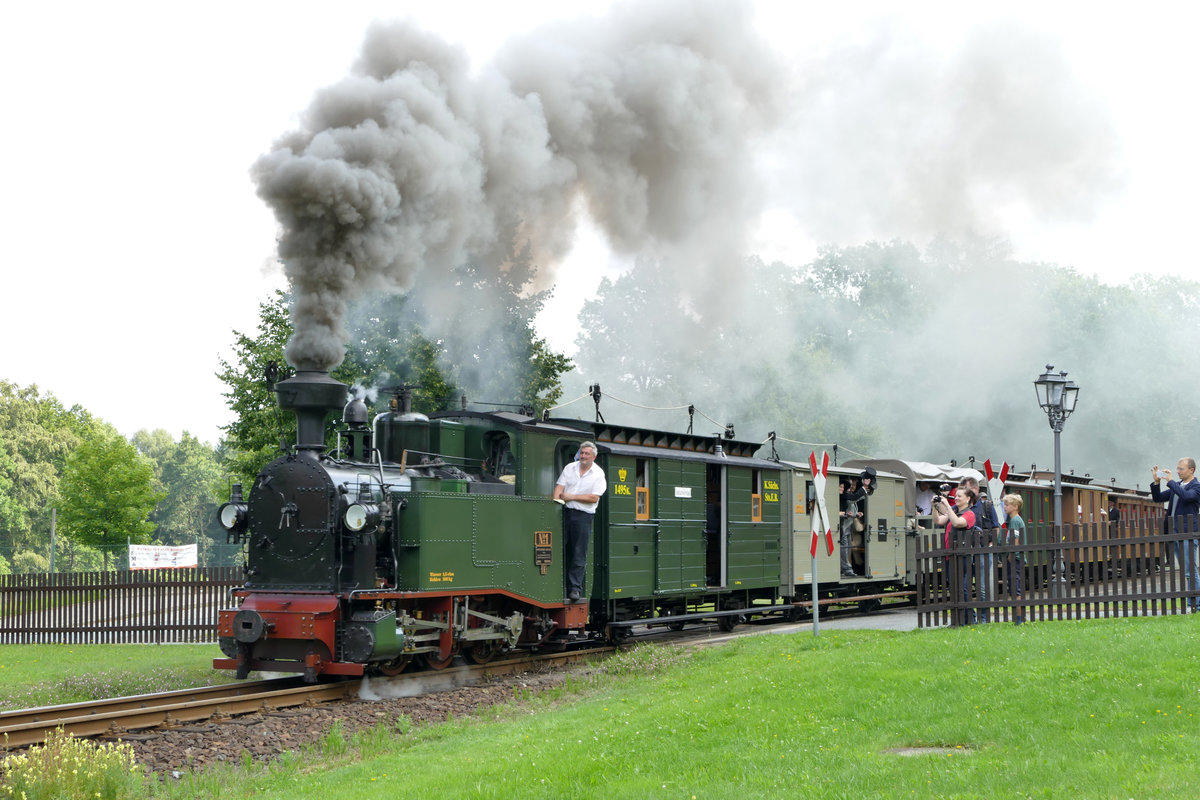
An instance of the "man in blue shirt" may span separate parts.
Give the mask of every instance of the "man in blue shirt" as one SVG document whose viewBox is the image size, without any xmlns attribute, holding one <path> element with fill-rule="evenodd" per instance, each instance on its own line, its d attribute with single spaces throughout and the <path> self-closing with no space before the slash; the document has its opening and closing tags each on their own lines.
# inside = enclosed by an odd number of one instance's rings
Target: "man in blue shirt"
<svg viewBox="0 0 1200 800">
<path fill-rule="evenodd" d="M 1200 511 L 1200 481 L 1195 478 L 1196 464 L 1194 457 L 1180 458 L 1177 464 L 1178 480 L 1172 480 L 1170 469 L 1160 469 L 1156 464 L 1152 469 L 1151 495 L 1155 502 L 1168 502 L 1167 533 L 1197 532 L 1197 515 Z M 1176 560 L 1186 577 L 1186 588 L 1191 595 L 1186 602 L 1193 614 L 1200 610 L 1200 598 L 1194 594 L 1200 586 L 1200 572 L 1197 561 L 1197 539 L 1178 540 L 1175 544 Z M 1159 482 L 1165 479 L 1167 484 L 1163 488 Z"/>
</svg>

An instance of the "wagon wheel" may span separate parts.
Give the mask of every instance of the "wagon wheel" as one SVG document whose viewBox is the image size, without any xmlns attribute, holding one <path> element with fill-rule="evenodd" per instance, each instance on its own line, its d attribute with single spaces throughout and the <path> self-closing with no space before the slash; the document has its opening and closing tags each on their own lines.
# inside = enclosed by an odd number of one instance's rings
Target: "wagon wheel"
<svg viewBox="0 0 1200 800">
<path fill-rule="evenodd" d="M 458 652 L 452 651 L 445 659 L 441 659 L 437 653 L 427 653 L 421 654 L 421 660 L 428 669 L 438 671 L 443 670 L 450 666 Z"/>
<path fill-rule="evenodd" d="M 738 614 L 734 615 L 725 615 L 717 618 L 718 629 L 722 632 L 730 632 L 738 625 L 746 622 L 746 616 L 743 614 Z"/>
<path fill-rule="evenodd" d="M 380 673 L 386 676 L 393 676 L 401 674 L 412 662 L 412 655 L 402 655 L 390 661 L 379 664 L 377 668 Z"/>
<path fill-rule="evenodd" d="M 628 640 L 632 637 L 632 628 L 628 626 L 609 627 L 609 638 L 612 643 L 619 645 Z"/>
<path fill-rule="evenodd" d="M 671 631 L 678 632 L 683 630 L 685 626 L 685 622 L 681 621 L 675 621 L 667 623 L 667 628 Z"/>
<path fill-rule="evenodd" d="M 870 613 L 877 610 L 881 607 L 881 600 L 877 598 L 873 598 L 871 599 L 859 601 L 858 606 L 859 610 L 863 613 Z"/>
<path fill-rule="evenodd" d="M 490 662 L 504 650 L 498 640 L 485 640 L 477 643 L 463 651 L 463 655 L 469 662 L 482 665 Z"/>
<path fill-rule="evenodd" d="M 791 605 L 785 609 L 782 616 L 785 622 L 792 623 L 798 622 L 803 620 L 810 615 L 803 606 Z"/>
</svg>

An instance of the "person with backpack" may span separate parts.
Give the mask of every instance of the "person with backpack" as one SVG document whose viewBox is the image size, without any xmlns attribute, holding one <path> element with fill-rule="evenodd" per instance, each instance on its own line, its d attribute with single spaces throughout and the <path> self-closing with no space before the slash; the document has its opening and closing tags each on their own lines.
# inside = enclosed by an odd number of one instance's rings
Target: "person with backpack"
<svg viewBox="0 0 1200 800">
<path fill-rule="evenodd" d="M 975 512 L 971 509 L 977 504 L 978 494 L 966 485 L 960 485 L 955 495 L 955 505 L 951 505 L 943 495 L 936 496 L 934 502 L 935 524 L 945 527 L 945 548 L 950 548 L 952 533 L 956 531 L 967 532 L 977 529 Z M 970 602 L 974 558 L 963 556 L 960 561 L 962 576 L 962 598 L 965 604 Z M 973 608 L 967 615 L 967 624 L 975 624 L 977 618 Z"/>
</svg>

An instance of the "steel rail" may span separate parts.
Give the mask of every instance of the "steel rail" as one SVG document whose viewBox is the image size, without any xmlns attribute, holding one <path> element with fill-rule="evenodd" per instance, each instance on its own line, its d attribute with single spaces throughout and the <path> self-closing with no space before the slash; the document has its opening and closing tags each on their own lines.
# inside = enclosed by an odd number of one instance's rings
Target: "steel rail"
<svg viewBox="0 0 1200 800">
<path fill-rule="evenodd" d="M 76 737 L 103 736 L 117 738 L 131 731 L 207 720 L 220 721 L 233 716 L 333 701 L 355 699 L 380 687 L 393 687 L 419 682 L 423 693 L 446 690 L 475 683 L 485 677 L 511 674 L 539 664 L 549 665 L 567 663 L 611 652 L 616 648 L 605 646 L 537 654 L 529 657 L 508 659 L 484 664 L 403 674 L 391 677 L 374 676 L 367 680 L 343 680 L 328 683 L 306 684 L 299 677 L 256 681 L 62 705 L 0 712 L 0 746 L 10 749 L 42 743 L 53 730 L 60 728 Z"/>
</svg>

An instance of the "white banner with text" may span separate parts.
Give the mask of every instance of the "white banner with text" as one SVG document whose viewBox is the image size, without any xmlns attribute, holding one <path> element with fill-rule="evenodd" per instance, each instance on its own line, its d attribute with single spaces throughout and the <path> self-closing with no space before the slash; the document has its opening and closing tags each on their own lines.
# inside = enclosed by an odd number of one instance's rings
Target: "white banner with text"
<svg viewBox="0 0 1200 800">
<path fill-rule="evenodd" d="M 196 544 L 180 546 L 166 546 L 134 545 L 130 544 L 129 549 L 129 570 L 198 567 L 198 549 Z"/>
</svg>

